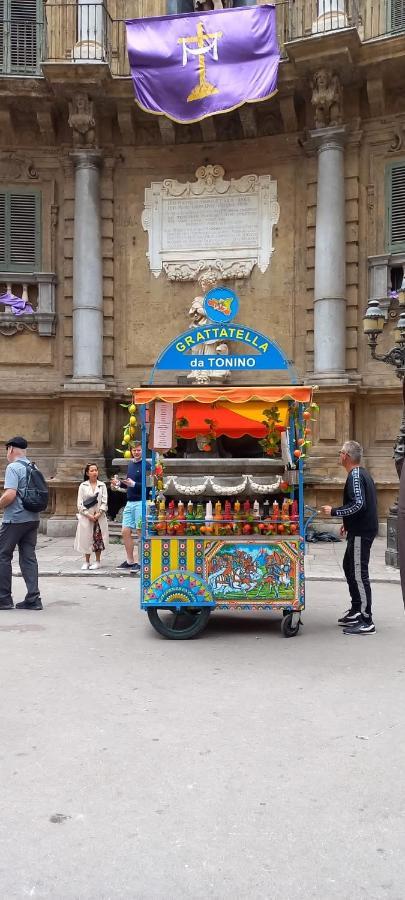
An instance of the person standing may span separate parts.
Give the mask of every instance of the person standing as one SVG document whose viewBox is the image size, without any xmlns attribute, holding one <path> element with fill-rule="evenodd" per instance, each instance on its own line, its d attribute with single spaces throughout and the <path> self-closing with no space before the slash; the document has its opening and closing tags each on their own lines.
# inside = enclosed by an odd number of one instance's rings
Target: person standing
<svg viewBox="0 0 405 900">
<path fill-rule="evenodd" d="M 79 486 L 77 503 L 78 513 L 78 522 L 74 546 L 75 550 L 84 554 L 85 559 L 81 570 L 95 570 L 100 568 L 101 553 L 108 548 L 109 541 L 108 524 L 106 514 L 108 502 L 106 485 L 98 479 L 99 471 L 97 465 L 89 462 L 84 469 L 84 480 Z M 92 551 L 95 555 L 95 562 L 89 564 Z"/>
<path fill-rule="evenodd" d="M 24 437 L 18 435 L 6 442 L 7 462 L 4 481 L 4 491 L 0 498 L 0 509 L 3 513 L 3 519 L 0 531 L 0 609 L 4 610 L 14 608 L 12 596 L 12 560 L 15 547 L 18 545 L 20 569 L 26 585 L 27 592 L 24 600 L 16 604 L 17 609 L 43 610 L 38 583 L 38 567 L 36 555 L 36 546 L 40 514 L 25 509 L 21 498 L 26 488 L 28 458 L 26 452 L 28 444 Z"/>
<path fill-rule="evenodd" d="M 340 461 L 347 473 L 343 497 L 343 505 L 339 507 L 323 506 L 321 511 L 326 515 L 343 519 L 342 531 L 347 534 L 347 544 L 343 565 L 351 599 L 351 607 L 337 622 L 343 627 L 345 634 L 366 635 L 376 633 L 372 617 L 372 595 L 369 577 L 369 562 L 371 547 L 378 532 L 377 498 L 375 484 L 367 470 L 360 465 L 362 449 L 358 442 L 350 440 L 345 442 L 340 453 Z"/>
<path fill-rule="evenodd" d="M 116 568 L 130 570 L 135 576 L 140 574 L 140 563 L 134 559 L 135 543 L 133 533 L 135 532 L 138 543 L 140 535 L 142 514 L 141 486 L 142 470 L 142 447 L 140 443 L 136 443 L 131 446 L 131 459 L 128 464 L 127 477 L 120 482 L 118 475 L 112 479 L 111 486 L 116 489 L 121 485 L 127 488 L 127 502 L 123 510 L 122 525 L 122 536 L 127 559 Z M 146 463 L 147 472 L 150 472 L 150 462 Z"/>
</svg>

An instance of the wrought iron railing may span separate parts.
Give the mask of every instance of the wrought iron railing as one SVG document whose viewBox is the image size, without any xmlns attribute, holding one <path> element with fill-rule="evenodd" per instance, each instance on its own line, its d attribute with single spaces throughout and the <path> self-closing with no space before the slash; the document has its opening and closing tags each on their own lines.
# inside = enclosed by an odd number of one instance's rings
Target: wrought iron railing
<svg viewBox="0 0 405 900">
<path fill-rule="evenodd" d="M 64 3 L 48 2 L 45 7 L 46 25 L 44 52 L 44 60 L 51 62 L 69 61 L 75 63 L 91 63 L 98 62 L 112 64 L 112 37 L 114 24 L 104 2 L 83 3 L 79 0 L 70 0 Z"/>
<path fill-rule="evenodd" d="M 113 19 L 108 10 L 106 0 L 94 0 L 88 3 L 81 0 L 48 0 L 44 8 L 45 21 L 0 21 L 0 74 L 27 75 L 40 74 L 42 62 L 105 63 L 110 66 L 112 74 L 118 76 L 129 76 L 124 19 Z M 283 57 L 289 54 L 285 46 L 292 41 L 306 39 L 355 27 L 362 41 L 405 34 L 405 0 L 276 0 L 278 38 Z M 138 0 L 134 14 L 140 17 L 159 15 L 166 13 L 167 0 Z"/>
</svg>

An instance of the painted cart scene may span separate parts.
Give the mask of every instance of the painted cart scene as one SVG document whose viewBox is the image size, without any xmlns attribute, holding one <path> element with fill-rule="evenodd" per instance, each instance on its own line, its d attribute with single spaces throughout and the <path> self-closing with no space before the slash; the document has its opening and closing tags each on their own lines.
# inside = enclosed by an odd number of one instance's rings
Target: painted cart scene
<svg viewBox="0 0 405 900">
<path fill-rule="evenodd" d="M 305 605 L 304 552 L 304 463 L 312 444 L 312 424 L 318 412 L 311 386 L 302 385 L 281 348 L 270 338 L 246 326 L 229 324 L 238 313 L 238 297 L 226 287 L 211 289 L 203 298 L 197 298 L 195 327 L 180 335 L 162 352 L 153 371 L 150 384 L 133 390 L 133 402 L 142 425 L 142 540 L 141 607 L 146 610 L 154 630 L 168 639 L 190 639 L 203 631 L 213 610 L 274 610 L 282 613 L 281 630 L 286 638 L 298 634 Z M 232 369 L 244 369 L 237 362 L 249 360 L 250 375 L 239 375 L 239 384 L 233 383 L 234 374 L 217 365 L 218 357 L 232 359 Z M 170 372 L 170 384 L 159 383 L 164 372 Z M 277 384 L 278 373 L 283 372 L 283 384 Z"/>
<path fill-rule="evenodd" d="M 227 605 L 236 600 L 244 604 L 265 605 L 271 602 L 283 606 L 285 601 L 289 601 L 293 608 L 300 608 L 300 569 L 299 562 L 300 544 L 296 542 L 282 542 L 270 545 L 266 542 L 256 542 L 251 544 L 239 544 L 235 547 L 227 543 L 219 543 L 207 548 L 205 560 L 205 568 L 206 580 L 217 603 L 223 608 L 223 600 Z M 302 591 L 302 602 L 305 597 Z"/>
</svg>

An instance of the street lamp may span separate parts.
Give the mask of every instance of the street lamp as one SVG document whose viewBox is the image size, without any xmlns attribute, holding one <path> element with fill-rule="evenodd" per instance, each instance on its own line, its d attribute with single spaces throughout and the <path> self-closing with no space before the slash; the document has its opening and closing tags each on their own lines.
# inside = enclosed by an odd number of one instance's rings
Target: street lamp
<svg viewBox="0 0 405 900">
<path fill-rule="evenodd" d="M 404 269 L 402 283 L 397 294 L 399 310 L 399 317 L 394 333 L 396 346 L 384 354 L 377 354 L 376 349 L 379 336 L 382 332 L 386 321 L 386 313 L 381 307 L 378 300 L 370 300 L 367 310 L 363 318 L 363 329 L 368 341 L 372 359 L 394 366 L 397 377 L 402 381 L 402 390 L 403 404 L 401 425 L 394 446 L 394 459 L 398 476 L 400 478 L 401 471 L 405 456 L 405 267 Z M 398 500 L 390 509 L 387 524 L 387 548 L 385 558 L 387 564 L 398 567 L 397 516 Z"/>
</svg>

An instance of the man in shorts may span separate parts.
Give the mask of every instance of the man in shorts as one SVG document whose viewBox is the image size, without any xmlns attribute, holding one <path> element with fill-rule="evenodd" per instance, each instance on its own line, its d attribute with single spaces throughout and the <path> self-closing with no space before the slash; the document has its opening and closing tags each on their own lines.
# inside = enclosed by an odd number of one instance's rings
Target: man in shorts
<svg viewBox="0 0 405 900">
<path fill-rule="evenodd" d="M 127 478 L 121 483 L 127 485 L 127 501 L 123 511 L 122 524 L 122 536 L 126 554 L 126 560 L 117 567 L 120 569 L 126 569 L 131 571 L 134 575 L 139 576 L 140 570 L 139 562 L 135 560 L 135 546 L 134 531 L 138 543 L 140 535 L 142 520 L 141 484 L 142 468 L 142 447 L 140 443 L 136 443 L 131 446 L 131 459 L 128 465 Z M 147 463 L 147 471 L 150 471 L 150 463 Z"/>
</svg>

